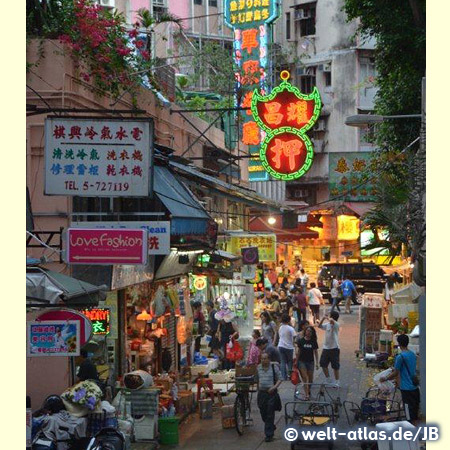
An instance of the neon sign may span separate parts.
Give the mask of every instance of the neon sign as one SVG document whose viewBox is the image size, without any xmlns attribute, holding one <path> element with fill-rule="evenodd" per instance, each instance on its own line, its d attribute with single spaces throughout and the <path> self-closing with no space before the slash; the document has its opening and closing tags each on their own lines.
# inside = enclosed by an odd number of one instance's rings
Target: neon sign
<svg viewBox="0 0 450 450">
<path fill-rule="evenodd" d="M 274 0 L 224 0 L 224 11 L 225 23 L 232 28 L 237 28 L 247 26 L 256 26 L 269 23 L 275 20 L 278 16 L 278 1 Z"/>
<path fill-rule="evenodd" d="M 321 103 L 320 95 L 316 87 L 311 94 L 306 95 L 301 93 L 299 89 L 288 82 L 290 75 L 288 71 L 282 71 L 280 76 L 283 81 L 268 95 L 260 94 L 257 89 L 254 90 L 251 101 L 251 112 L 256 123 L 266 134 L 260 149 L 260 157 L 263 168 L 273 177 L 282 180 L 292 180 L 303 176 L 311 167 L 314 155 L 312 143 L 306 133 L 315 123 L 320 115 Z"/>
<path fill-rule="evenodd" d="M 110 330 L 110 312 L 109 308 L 95 308 L 91 309 L 86 309 L 81 312 L 92 322 L 93 334 L 96 335 L 105 335 L 109 334 Z"/>
</svg>

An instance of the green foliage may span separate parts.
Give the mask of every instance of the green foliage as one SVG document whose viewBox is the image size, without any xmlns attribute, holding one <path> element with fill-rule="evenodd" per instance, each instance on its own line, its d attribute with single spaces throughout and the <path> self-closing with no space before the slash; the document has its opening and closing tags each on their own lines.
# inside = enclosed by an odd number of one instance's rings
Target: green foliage
<svg viewBox="0 0 450 450">
<path fill-rule="evenodd" d="M 345 0 L 344 8 L 350 20 L 360 18 L 359 34 L 364 37 L 372 36 L 376 38 L 375 62 L 378 73 L 375 82 L 378 88 L 375 104 L 375 113 L 383 116 L 417 114 L 421 112 L 421 81 L 425 74 L 425 0 L 412 0 L 401 2 L 385 0 Z M 386 120 L 377 126 L 374 141 L 380 150 L 374 155 L 371 167 L 371 176 L 375 176 L 378 190 L 375 208 L 366 215 L 365 224 L 373 229 L 386 228 L 389 233 L 389 241 L 375 241 L 372 245 L 387 248 L 395 255 L 400 253 L 402 243 L 411 249 L 420 245 L 424 228 L 421 222 L 421 200 L 416 187 L 419 177 L 424 180 L 425 157 L 416 158 L 421 152 L 418 145 L 411 147 L 405 154 L 403 150 L 420 135 L 420 121 L 412 119 Z"/>
</svg>

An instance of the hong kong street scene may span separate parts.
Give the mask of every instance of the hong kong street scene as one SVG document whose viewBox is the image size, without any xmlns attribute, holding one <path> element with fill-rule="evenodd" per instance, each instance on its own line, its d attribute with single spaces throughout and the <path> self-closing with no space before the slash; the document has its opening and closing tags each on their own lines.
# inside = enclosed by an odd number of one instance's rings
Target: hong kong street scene
<svg viewBox="0 0 450 450">
<path fill-rule="evenodd" d="M 426 425 L 426 266 L 425 203 L 426 181 L 426 1 L 360 0 L 26 0 L 26 403 L 26 447 L 30 450 L 274 449 L 421 450 L 440 436 L 438 426 Z"/>
</svg>

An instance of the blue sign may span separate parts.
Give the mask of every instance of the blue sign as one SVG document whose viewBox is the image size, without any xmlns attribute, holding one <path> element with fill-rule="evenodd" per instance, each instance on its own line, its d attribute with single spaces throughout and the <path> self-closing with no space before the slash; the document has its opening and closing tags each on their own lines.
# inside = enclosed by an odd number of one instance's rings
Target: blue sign
<svg viewBox="0 0 450 450">
<path fill-rule="evenodd" d="M 28 339 L 27 340 L 27 356 L 79 356 L 80 352 L 80 321 L 35 321 L 33 322 L 27 322 Z"/>
</svg>

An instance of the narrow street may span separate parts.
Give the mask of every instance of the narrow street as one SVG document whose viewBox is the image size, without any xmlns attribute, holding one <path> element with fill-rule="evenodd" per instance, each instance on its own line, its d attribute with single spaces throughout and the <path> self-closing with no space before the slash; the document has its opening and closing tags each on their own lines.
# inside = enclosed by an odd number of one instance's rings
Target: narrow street
<svg viewBox="0 0 450 450">
<path fill-rule="evenodd" d="M 276 414 L 276 423 L 275 440 L 270 443 L 264 442 L 264 427 L 256 403 L 256 395 L 253 395 L 252 410 L 253 425 L 246 428 L 243 436 L 239 436 L 234 428 L 230 429 L 222 429 L 220 412 L 219 408 L 214 408 L 213 419 L 200 419 L 198 413 L 190 415 L 180 426 L 180 444 L 176 446 L 160 446 L 165 449 L 176 448 L 191 450 L 197 449 L 201 450 L 214 449 L 219 439 L 222 448 L 254 450 L 290 448 L 284 438 L 285 422 L 283 411 Z M 339 321 L 341 325 L 340 343 L 341 347 L 341 381 L 342 401 L 349 399 L 358 403 L 368 387 L 368 368 L 356 359 L 355 351 L 358 347 L 359 328 L 358 319 L 358 306 L 352 306 L 352 315 L 341 314 Z M 279 390 L 283 405 L 287 402 L 294 400 L 294 386 L 287 380 L 281 386 Z M 361 448 L 357 443 L 337 442 L 334 447 L 339 450 Z M 137 443 L 132 446 L 132 450 L 142 450 L 150 448 L 148 443 Z M 224 398 L 225 405 L 234 404 L 235 394 L 230 394 Z M 344 425 L 346 421 L 344 412 L 342 408 L 338 424 Z M 325 380 L 321 369 L 315 379 L 319 383 Z M 324 332 L 318 330 L 319 347 L 322 346 Z"/>
</svg>

